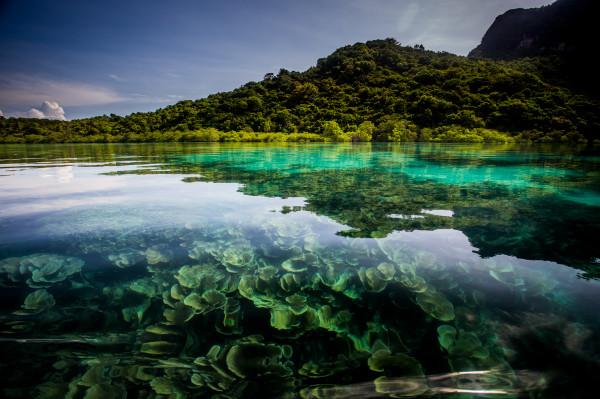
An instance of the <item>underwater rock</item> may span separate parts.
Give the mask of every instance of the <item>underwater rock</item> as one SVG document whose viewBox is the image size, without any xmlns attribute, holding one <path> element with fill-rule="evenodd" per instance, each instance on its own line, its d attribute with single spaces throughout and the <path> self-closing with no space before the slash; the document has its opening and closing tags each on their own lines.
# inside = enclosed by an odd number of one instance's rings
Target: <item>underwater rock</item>
<svg viewBox="0 0 600 399">
<path fill-rule="evenodd" d="M 80 272 L 85 262 L 79 258 L 50 254 L 40 253 L 21 257 L 9 258 L 0 261 L 0 273 L 6 273 L 11 281 L 16 282 L 21 282 L 26 281 L 29 286 L 33 288 L 45 288 L 49 287 L 53 284 L 63 281 L 73 274 Z"/>
<path fill-rule="evenodd" d="M 38 311 L 42 311 L 51 307 L 55 305 L 56 303 L 53 296 L 49 292 L 44 289 L 40 289 L 33 292 L 27 296 L 22 307 L 23 309 Z"/>
</svg>

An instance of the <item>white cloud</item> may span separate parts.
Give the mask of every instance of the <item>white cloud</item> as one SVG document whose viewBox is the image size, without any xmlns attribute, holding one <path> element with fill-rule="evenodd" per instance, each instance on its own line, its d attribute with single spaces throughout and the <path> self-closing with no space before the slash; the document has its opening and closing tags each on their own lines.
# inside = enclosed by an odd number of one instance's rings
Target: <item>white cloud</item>
<svg viewBox="0 0 600 399">
<path fill-rule="evenodd" d="M 64 109 L 56 102 L 50 101 L 44 101 L 40 109 L 32 108 L 26 112 L 12 112 L 7 114 L 8 117 L 28 118 L 43 119 L 67 120 Z"/>
<path fill-rule="evenodd" d="M 114 74 L 108 74 L 108 78 L 109 77 L 114 80 L 118 82 L 126 82 L 129 80 L 119 77 L 118 75 Z"/>
<path fill-rule="evenodd" d="M 49 98 L 51 98 L 63 106 L 74 106 L 97 105 L 128 101 L 132 99 L 116 93 L 113 89 L 84 83 L 59 81 L 33 76 L 21 74 L 0 77 L 0 104 L 10 105 L 14 107 L 21 106 L 28 106 L 41 103 Z"/>
<path fill-rule="evenodd" d="M 44 113 L 39 110 L 33 108 L 28 111 L 29 112 L 24 113 L 23 117 L 39 119 L 44 119 L 45 117 Z"/>
<path fill-rule="evenodd" d="M 34 108 L 30 109 L 27 113 L 27 117 L 33 118 L 46 119 L 66 120 L 65 113 L 62 107 L 56 102 L 44 101 L 40 110 Z"/>
</svg>

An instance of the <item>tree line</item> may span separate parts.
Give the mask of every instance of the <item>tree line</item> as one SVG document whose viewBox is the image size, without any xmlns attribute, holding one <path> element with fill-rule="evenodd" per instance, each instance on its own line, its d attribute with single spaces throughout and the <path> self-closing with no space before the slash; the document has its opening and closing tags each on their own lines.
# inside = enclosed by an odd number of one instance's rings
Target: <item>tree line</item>
<svg viewBox="0 0 600 399">
<path fill-rule="evenodd" d="M 267 73 L 261 82 L 250 82 L 233 91 L 214 94 L 202 99 L 183 101 L 149 113 L 136 113 L 123 117 L 114 114 L 70 121 L 12 118 L 0 118 L 0 143 L 37 142 L 44 143 L 85 142 L 234 141 L 429 141 L 464 142 L 559 142 L 582 143 L 600 139 L 597 132 L 600 125 L 600 108 L 598 101 L 543 80 L 537 72 L 535 62 L 521 59 L 513 63 L 477 60 L 445 53 L 404 46 L 392 39 L 384 39 L 342 47 L 303 73 L 281 69 L 277 74 Z"/>
</svg>

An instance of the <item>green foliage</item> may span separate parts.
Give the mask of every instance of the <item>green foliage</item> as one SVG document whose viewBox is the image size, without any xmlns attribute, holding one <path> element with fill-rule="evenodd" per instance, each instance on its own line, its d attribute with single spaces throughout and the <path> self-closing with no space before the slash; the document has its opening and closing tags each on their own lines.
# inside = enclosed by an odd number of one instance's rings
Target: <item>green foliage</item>
<svg viewBox="0 0 600 399">
<path fill-rule="evenodd" d="M 431 141 L 438 142 L 474 143 L 514 143 L 515 139 L 514 138 L 496 130 L 481 128 L 470 129 L 456 126 L 447 127 L 445 126 L 434 129 L 428 133 Z"/>
<path fill-rule="evenodd" d="M 343 141 L 344 133 L 336 121 L 326 121 L 323 125 L 323 130 L 322 135 L 326 138 L 330 139 L 333 141 Z"/>
<path fill-rule="evenodd" d="M 416 125 L 408 120 L 400 119 L 400 120 L 391 118 L 389 120 L 382 122 L 377 130 L 377 141 L 390 142 L 400 142 L 417 141 L 418 137 L 418 130 Z"/>
<path fill-rule="evenodd" d="M 358 129 L 356 132 L 355 140 L 353 141 L 357 141 L 368 142 L 372 140 L 374 129 L 375 131 L 375 126 L 372 122 L 368 121 L 365 121 L 359 125 Z"/>
<path fill-rule="evenodd" d="M 575 142 L 598 139 L 600 124 L 600 107 L 597 101 L 548 84 L 535 74 L 536 68 L 527 69 L 522 62 L 517 70 L 506 63 L 475 60 L 446 53 L 439 53 L 400 46 L 393 38 L 341 47 L 328 57 L 318 60 L 317 65 L 301 73 L 281 69 L 278 74 L 267 74 L 262 82 L 251 82 L 231 92 L 219 93 L 194 101 L 188 100 L 148 113 L 135 113 L 125 117 L 110 115 L 68 122 L 30 119 L 0 118 L 0 142 L 138 142 L 183 141 L 415 141 L 443 140 L 490 141 L 505 142 L 507 137 L 519 141 L 542 141 Z"/>
</svg>

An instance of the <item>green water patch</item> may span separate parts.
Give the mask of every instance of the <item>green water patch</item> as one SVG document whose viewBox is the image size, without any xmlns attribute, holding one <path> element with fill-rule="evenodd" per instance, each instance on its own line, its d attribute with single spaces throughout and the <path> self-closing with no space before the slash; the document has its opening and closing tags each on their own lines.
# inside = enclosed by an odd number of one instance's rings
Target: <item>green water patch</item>
<svg viewBox="0 0 600 399">
<path fill-rule="evenodd" d="M 465 232 L 484 257 L 504 253 L 528 259 L 542 259 L 555 261 L 582 269 L 586 276 L 597 276 L 597 252 L 593 239 L 599 232 L 597 211 L 600 201 L 597 156 L 584 149 L 568 149 L 557 147 L 410 144 L 406 145 L 365 144 L 357 145 L 230 145 L 182 146 L 174 145 L 75 146 L 60 153 L 59 147 L 50 146 L 52 157 L 66 161 L 74 159 L 76 149 L 81 151 L 85 166 L 102 165 L 113 170 L 104 174 L 117 176 L 124 175 L 179 174 L 187 182 L 241 183 L 239 190 L 247 195 L 283 198 L 306 198 L 302 209 L 329 217 L 350 228 L 337 232 L 350 237 L 384 237 L 394 231 L 451 228 Z M 454 212 L 454 217 L 444 217 L 422 211 L 441 210 Z M 292 207 L 284 204 L 283 212 L 291 212 Z M 27 156 L 41 157 L 41 150 Z"/>
<path fill-rule="evenodd" d="M 302 172 L 288 175 L 279 175 L 271 172 L 253 173 L 229 169 L 225 172 L 212 170 L 202 172 L 200 177 L 187 177 L 184 181 L 242 181 L 241 193 L 254 196 L 301 197 L 307 201 L 301 209 L 329 217 L 351 229 L 341 231 L 337 234 L 353 237 L 384 237 L 394 231 L 430 230 L 451 228 L 463 231 L 484 257 L 504 253 L 527 259 L 541 259 L 555 261 L 585 270 L 587 276 L 598 276 L 596 260 L 599 256 L 595 238 L 600 235 L 599 208 L 565 199 L 565 195 L 535 187 L 528 187 L 524 184 L 517 188 L 484 180 L 478 183 L 460 184 L 442 184 L 430 179 L 418 180 L 403 173 L 355 169 Z M 452 217 L 437 215 L 430 210 L 454 211 Z"/>
<path fill-rule="evenodd" d="M 339 391 L 365 395 L 428 396 L 451 390 L 458 394 L 480 389 L 496 395 L 504 392 L 516 397 L 527 394 L 550 394 L 565 381 L 554 376 L 563 355 L 575 359 L 587 350 L 597 353 L 596 312 L 587 308 L 580 296 L 585 283 L 550 262 L 530 263 L 511 257 L 480 258 L 459 231 L 428 231 L 395 233 L 380 239 L 357 239 L 327 234 L 332 222 L 308 212 L 274 214 L 242 223 L 230 219 L 181 228 L 122 234 L 79 234 L 61 247 L 64 254 L 39 252 L 0 260 L 0 283 L 23 302 L 18 309 L 4 304 L 0 318 L 3 350 L 0 365 L 5 376 L 4 395 L 18 396 L 30 391 L 49 398 L 63 395 L 123 397 L 132 393 L 151 395 L 255 397 L 267 388 L 270 396 L 310 397 Z M 537 350 L 557 354 L 544 357 L 549 363 L 540 363 L 535 353 L 521 349 L 518 337 L 536 339 Z M 28 371 L 30 385 L 24 384 L 23 369 Z M 596 370 L 592 359 L 586 359 L 588 370 Z"/>
<path fill-rule="evenodd" d="M 84 398 L 165 397 L 231 398 L 408 397 L 588 397 L 600 368 L 598 251 L 595 241 L 599 235 L 597 158 L 583 150 L 537 148 L 508 146 L 382 145 L 168 145 L 30 146 L 1 147 L 5 176 L 0 176 L 0 332 L 2 397 Z"/>
</svg>

